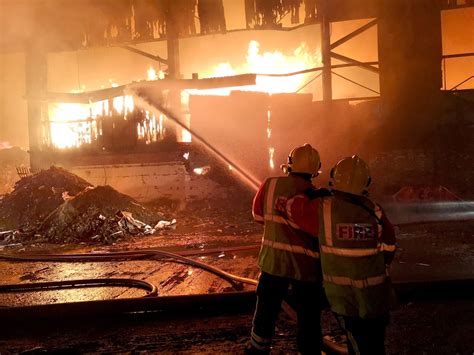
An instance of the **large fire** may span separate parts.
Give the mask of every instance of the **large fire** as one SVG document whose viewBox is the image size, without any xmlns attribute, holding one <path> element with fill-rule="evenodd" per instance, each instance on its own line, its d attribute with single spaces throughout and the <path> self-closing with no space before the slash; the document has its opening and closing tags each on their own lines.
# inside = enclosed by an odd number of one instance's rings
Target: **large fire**
<svg viewBox="0 0 474 355">
<path fill-rule="evenodd" d="M 305 43 L 301 43 L 293 52 L 293 55 L 288 56 L 279 51 L 260 53 L 260 44 L 256 41 L 250 41 L 248 47 L 246 61 L 243 65 L 234 68 L 227 62 L 219 64 L 210 71 L 207 76 L 214 77 L 228 76 L 247 73 L 266 74 L 284 74 L 298 71 L 319 66 L 321 65 L 321 55 L 319 51 L 311 52 Z M 280 93 L 294 93 L 299 91 L 302 87 L 310 74 L 302 74 L 291 76 L 277 77 L 258 75 L 256 85 L 241 87 L 219 89 L 203 90 L 192 90 L 189 92 L 193 94 L 214 95 L 227 95 L 233 90 L 264 92 L 271 94 Z"/>
<path fill-rule="evenodd" d="M 88 104 L 74 104 L 68 103 L 50 104 L 49 109 L 49 144 L 57 148 L 72 148 L 91 143 L 103 134 L 102 127 L 104 121 L 120 116 L 126 121 L 134 117 L 136 108 L 132 96 L 126 95 Z M 321 57 L 319 52 L 312 53 L 304 43 L 294 50 L 293 55 L 288 56 L 278 51 L 260 53 L 260 44 L 256 41 L 250 41 L 245 62 L 243 65 L 234 68 L 228 63 L 220 63 L 201 77 L 220 77 L 246 73 L 267 74 L 283 74 L 297 71 L 321 65 Z M 233 90 L 239 90 L 265 92 L 270 94 L 279 93 L 291 93 L 298 92 L 304 86 L 308 74 L 279 77 L 257 75 L 257 85 L 242 87 L 206 90 L 187 90 L 182 92 L 181 99 L 183 106 L 188 103 L 189 95 L 227 95 Z M 156 117 L 146 112 L 142 112 L 143 119 L 136 126 L 137 139 L 148 144 L 164 138 L 164 123 L 167 118 L 163 115 Z M 159 80 L 164 78 L 164 74 L 161 70 L 157 72 L 152 66 L 147 69 L 147 80 Z M 183 128 L 178 134 L 178 141 L 191 142 L 191 134 Z M 267 132 L 269 140 L 271 135 L 270 120 L 270 112 L 268 112 L 268 128 Z M 273 166 L 273 150 L 269 149 L 270 165 Z M 190 125 L 190 117 L 187 113 L 184 118 L 186 124 Z M 114 87 L 119 86 L 110 80 L 110 85 Z"/>
</svg>

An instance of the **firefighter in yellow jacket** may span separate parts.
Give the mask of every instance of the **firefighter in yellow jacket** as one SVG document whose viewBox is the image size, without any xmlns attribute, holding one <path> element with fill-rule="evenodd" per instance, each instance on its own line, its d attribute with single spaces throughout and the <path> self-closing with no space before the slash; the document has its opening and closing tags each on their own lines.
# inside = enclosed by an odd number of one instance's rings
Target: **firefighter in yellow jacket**
<svg viewBox="0 0 474 355">
<path fill-rule="evenodd" d="M 247 354 L 269 353 L 277 319 L 283 299 L 287 296 L 290 286 L 295 302 L 295 310 L 297 314 L 297 337 L 298 351 L 304 354 L 319 354 L 321 350 L 320 299 L 322 292 L 322 282 L 320 265 L 318 240 L 312 235 L 305 232 L 278 211 L 277 198 L 283 196 L 290 197 L 306 191 L 317 196 L 328 196 L 328 190 L 315 188 L 312 184 L 312 178 L 318 175 L 321 164 L 319 153 L 308 144 L 292 149 L 289 155 L 288 164 L 281 167 L 288 176 L 268 178 L 262 185 L 254 198 L 252 210 L 254 218 L 257 222 L 264 224 L 264 232 L 258 261 L 261 272 L 257 289 L 257 301 L 251 336 L 251 341 L 246 350 Z"/>
<path fill-rule="evenodd" d="M 302 194 L 287 200 L 285 213 L 292 223 L 311 233 L 318 231 L 324 289 L 332 310 L 347 333 L 349 354 L 385 354 L 384 344 L 385 330 L 389 320 L 389 308 L 391 289 L 388 267 L 392 260 L 396 249 L 394 229 L 379 205 L 367 197 L 367 189 L 371 181 L 368 165 L 361 159 L 355 155 L 339 161 L 331 171 L 332 196 L 321 199 Z"/>
</svg>

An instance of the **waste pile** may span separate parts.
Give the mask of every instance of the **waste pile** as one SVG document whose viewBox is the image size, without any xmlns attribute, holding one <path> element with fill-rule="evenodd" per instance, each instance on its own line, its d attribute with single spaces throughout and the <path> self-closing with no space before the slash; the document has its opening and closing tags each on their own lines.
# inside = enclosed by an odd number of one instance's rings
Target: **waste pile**
<svg viewBox="0 0 474 355">
<path fill-rule="evenodd" d="M 94 188 L 87 188 L 76 196 L 67 200 L 43 221 L 36 232 L 51 242 L 60 242 L 65 243 L 94 241 L 104 243 L 112 243 L 123 237 L 133 235 L 145 235 L 155 233 L 157 229 L 165 227 L 163 221 L 158 222 L 161 216 L 151 212 L 128 196 L 120 193 L 109 186 L 98 186 Z"/>
<path fill-rule="evenodd" d="M 89 243 L 112 243 L 127 236 L 153 234 L 159 229 L 164 229 L 175 226 L 176 220 L 168 221 L 162 220 L 162 214 L 150 211 L 128 196 L 120 193 L 109 186 L 92 187 L 88 182 L 62 168 L 52 167 L 32 176 L 28 176 L 22 179 L 17 183 L 13 192 L 4 196 L 0 200 L 0 244 L 32 242 L 68 243 L 84 242 Z"/>
<path fill-rule="evenodd" d="M 92 186 L 88 182 L 77 176 L 61 168 L 56 167 L 52 167 L 47 170 L 40 171 L 38 174 L 24 177 L 16 183 L 14 190 L 10 193 L 5 195 L 0 201 L 0 230 L 14 229 L 31 230 L 35 229 L 48 215 L 64 202 L 63 195 L 67 194 L 72 196 L 77 194 L 86 188 Z"/>
</svg>

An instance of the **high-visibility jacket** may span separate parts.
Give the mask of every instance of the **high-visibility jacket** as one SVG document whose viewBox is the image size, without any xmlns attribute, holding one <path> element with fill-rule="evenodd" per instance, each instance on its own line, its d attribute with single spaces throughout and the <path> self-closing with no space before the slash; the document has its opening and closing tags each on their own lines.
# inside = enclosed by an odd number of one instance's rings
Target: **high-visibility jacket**
<svg viewBox="0 0 474 355">
<path fill-rule="evenodd" d="M 275 208 L 275 204 L 278 199 L 290 197 L 314 187 L 310 182 L 296 175 L 290 174 L 290 176 L 270 178 L 264 182 L 254 198 L 252 211 L 254 218 L 257 222 L 264 223 L 264 232 L 258 261 L 261 271 L 272 275 L 304 281 L 321 281 L 318 239 L 301 229 Z"/>
<path fill-rule="evenodd" d="M 389 312 L 391 287 L 388 275 L 388 265 L 391 261 L 396 248 L 393 227 L 383 213 L 380 207 L 367 198 L 335 191 L 333 197 L 323 199 L 319 209 L 319 236 L 324 284 L 324 288 L 332 310 L 341 315 L 365 318 L 372 318 Z"/>
<path fill-rule="evenodd" d="M 341 315 L 365 318 L 378 316 L 388 311 L 390 296 L 390 281 L 388 277 L 387 268 L 393 258 L 396 249 L 394 229 L 380 207 L 367 198 L 337 191 L 333 191 L 333 196 L 321 199 L 310 199 L 302 194 L 289 198 L 286 205 L 287 214 L 292 222 L 304 230 L 313 234 L 316 229 L 319 236 L 321 261 L 325 292 L 333 311 Z"/>
</svg>

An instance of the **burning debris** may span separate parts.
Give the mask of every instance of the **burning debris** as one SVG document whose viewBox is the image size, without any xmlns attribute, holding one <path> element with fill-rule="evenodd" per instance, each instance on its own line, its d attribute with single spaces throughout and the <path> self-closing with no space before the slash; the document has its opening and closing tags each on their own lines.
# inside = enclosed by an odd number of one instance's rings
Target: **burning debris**
<svg viewBox="0 0 474 355">
<path fill-rule="evenodd" d="M 164 221 L 161 214 L 152 212 L 139 204 L 129 196 L 121 194 L 109 186 L 92 187 L 88 182 L 61 168 L 52 167 L 35 175 L 23 178 L 17 183 L 13 192 L 4 196 L 0 201 L 0 231 L 0 240 L 6 243 L 30 241 L 60 243 L 90 242 L 111 243 L 126 236 L 154 234 L 157 230 L 173 227 L 177 220 Z"/>
</svg>

